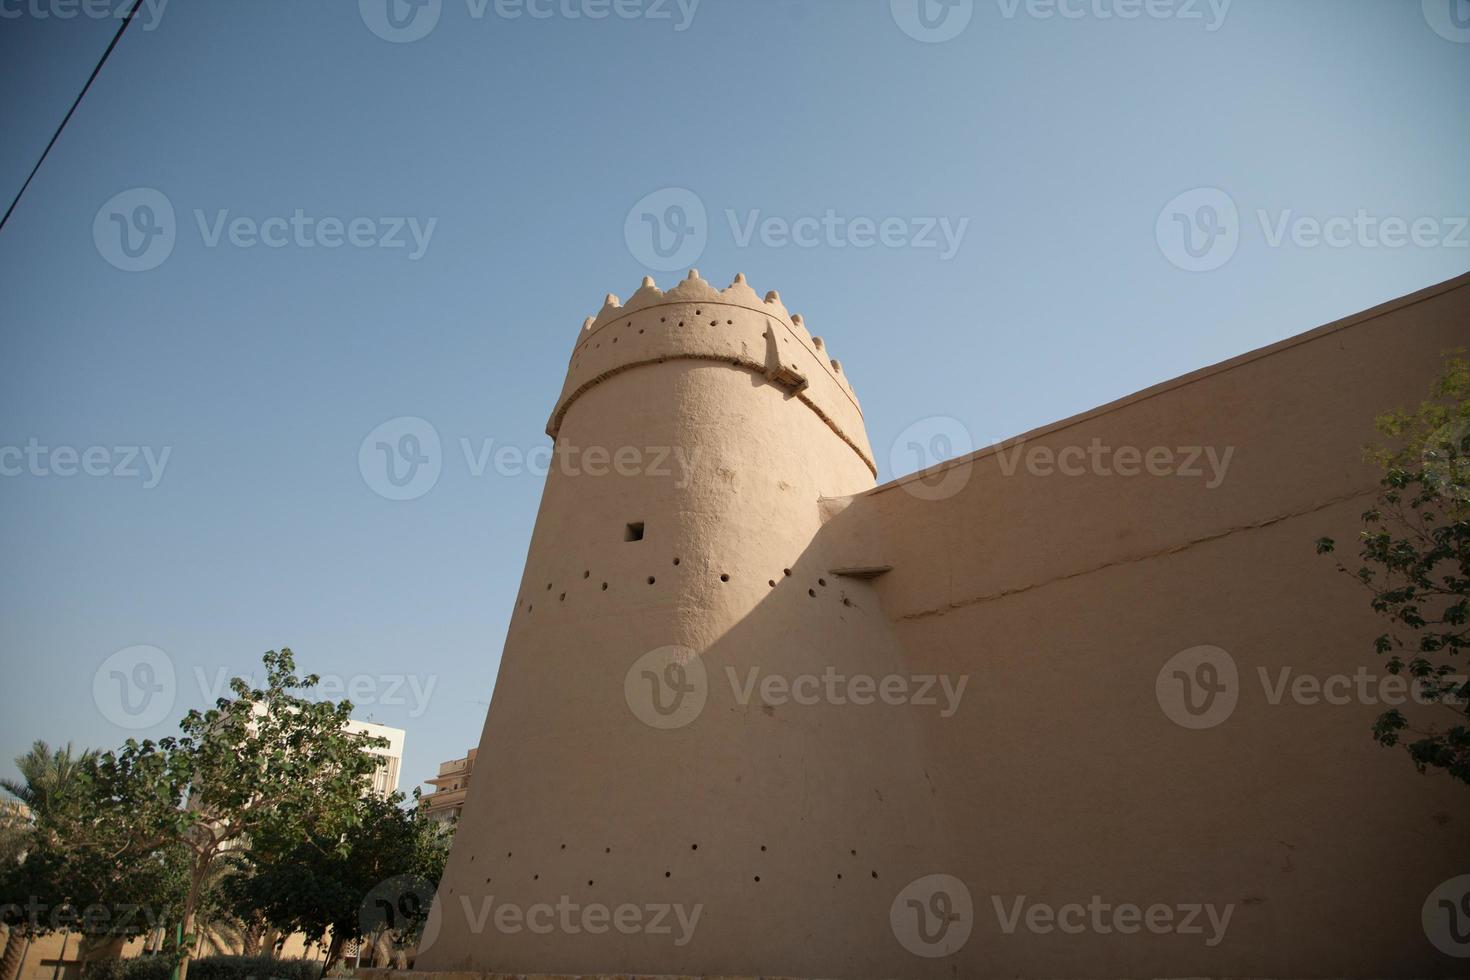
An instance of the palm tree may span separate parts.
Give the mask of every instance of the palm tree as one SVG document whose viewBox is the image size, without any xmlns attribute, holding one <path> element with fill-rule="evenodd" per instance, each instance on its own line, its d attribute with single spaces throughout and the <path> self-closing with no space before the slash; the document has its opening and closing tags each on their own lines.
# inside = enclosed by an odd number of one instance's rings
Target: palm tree
<svg viewBox="0 0 1470 980">
<path fill-rule="evenodd" d="M 23 805 L 24 810 L 14 804 L 0 804 L 4 809 L 0 817 L 0 872 L 8 872 L 24 862 L 27 848 L 34 834 L 38 833 L 37 824 L 58 812 L 70 792 L 75 789 L 81 776 L 96 758 L 97 752 L 89 750 L 75 755 L 71 744 L 54 751 L 43 741 L 37 740 L 28 753 L 14 759 L 21 778 L 0 780 L 0 787 Z M 3 954 L 0 958 L 0 980 L 14 980 L 30 932 L 21 921 L 9 926 Z"/>
</svg>

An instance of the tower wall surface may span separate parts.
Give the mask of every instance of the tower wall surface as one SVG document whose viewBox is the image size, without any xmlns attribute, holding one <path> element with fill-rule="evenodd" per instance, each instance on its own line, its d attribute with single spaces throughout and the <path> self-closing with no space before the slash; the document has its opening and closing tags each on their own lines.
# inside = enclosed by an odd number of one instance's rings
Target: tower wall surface
<svg viewBox="0 0 1470 980">
<path fill-rule="evenodd" d="M 1316 537 L 1334 536 L 1347 562 L 1377 476 L 1360 458 L 1377 414 L 1424 398 L 1447 350 L 1470 343 L 1470 277 L 1464 277 L 878 488 L 855 394 L 825 348 L 771 295 L 761 299 L 740 280 L 722 292 L 694 277 L 665 294 L 648 282 L 624 305 L 614 297 L 584 326 L 548 426 L 561 456 L 548 477 L 468 798 L 417 970 L 823 977 L 1396 977 L 1464 975 L 1464 963 L 1435 951 L 1421 915 L 1431 891 L 1467 868 L 1460 788 L 1371 743 L 1367 727 L 1384 706 L 1335 686 L 1337 676 L 1383 678 L 1367 594 L 1313 550 Z M 944 679 L 964 692 L 948 713 L 918 702 L 857 704 L 824 693 L 809 704 L 763 682 L 833 674 Z M 1177 654 L 1204 648 L 1235 685 L 1205 718 L 1182 709 Z M 1116 919 L 1126 907 L 1170 909 L 1167 929 Z M 539 906 L 555 910 L 549 929 L 516 917 Z M 598 930 L 581 917 L 590 905 L 611 910 Z"/>
<path fill-rule="evenodd" d="M 899 707 L 768 704 L 760 694 L 768 674 L 822 676 L 830 666 L 879 677 L 901 671 L 901 655 L 870 587 L 833 576 L 824 549 L 811 546 L 823 522 L 819 500 L 869 490 L 874 478 L 857 403 L 840 372 L 774 296 L 763 301 L 739 281 L 722 293 L 694 278 L 667 294 L 651 295 L 652 286 L 585 326 L 550 425 L 560 456 L 548 477 L 471 785 L 439 897 L 438 936 L 418 961 L 419 968 L 557 971 L 761 972 L 774 959 L 793 974 L 860 974 L 885 961 L 899 969 L 908 954 L 851 923 L 885 922 L 894 880 L 934 844 L 917 724 Z M 643 925 L 631 932 L 554 928 L 547 934 L 496 925 L 495 908 L 539 905 L 636 907 Z M 662 652 L 670 650 L 703 704 L 689 717 L 649 713 L 676 700 Z M 655 928 L 650 907 L 673 909 Z"/>
</svg>

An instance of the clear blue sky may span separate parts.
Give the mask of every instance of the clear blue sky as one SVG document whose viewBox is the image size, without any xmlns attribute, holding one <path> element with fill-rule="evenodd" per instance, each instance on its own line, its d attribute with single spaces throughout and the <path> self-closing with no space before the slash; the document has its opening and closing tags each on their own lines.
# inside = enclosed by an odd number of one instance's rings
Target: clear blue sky
<svg viewBox="0 0 1470 980">
<path fill-rule="evenodd" d="M 687 188 L 706 210 L 698 267 L 719 286 L 742 270 L 759 291 L 775 287 L 842 361 L 861 399 L 885 480 L 894 436 L 922 418 L 955 418 L 980 446 L 1468 271 L 1470 233 L 1454 226 L 1470 209 L 1470 1 L 1439 0 L 1237 0 L 1231 5 L 1153 0 L 1158 15 L 1124 19 L 1129 0 L 1070 0 L 1065 18 L 1052 7 L 979 0 L 943 21 L 882 0 L 702 0 L 689 20 L 674 0 L 618 0 L 623 15 L 591 20 L 599 0 L 537 0 L 552 17 L 501 16 L 494 0 L 439 0 L 438 21 L 421 39 L 392 43 L 382 1 L 176 0 L 133 25 L 0 237 L 0 468 L 0 519 L 5 555 L 0 603 L 0 773 L 35 738 L 97 746 L 169 732 L 185 708 L 207 702 L 196 677 L 252 670 L 265 650 L 289 644 L 308 670 L 378 679 L 359 716 L 408 729 L 404 789 L 477 742 L 540 493 L 537 476 L 471 475 L 458 441 L 536 448 L 579 326 L 609 291 L 629 295 L 652 253 L 624 230 L 636 201 L 665 188 Z M 106 43 L 113 21 L 54 17 L 66 0 L 0 0 L 0 186 L 7 204 Z M 438 219 L 421 257 L 408 248 L 208 245 L 220 211 L 261 222 L 301 210 L 306 218 L 371 218 L 372 241 L 396 218 Z M 442 474 L 433 489 L 412 501 L 385 500 L 359 474 L 358 447 L 373 428 L 400 415 L 428 419 L 443 441 Z M 105 708 L 111 654 L 141 644 L 161 649 L 176 673 L 168 721 L 134 732 Z M 847 221 L 898 219 L 904 242 L 929 220 L 968 221 L 957 249 L 859 244 L 862 222 L 808 248 L 740 231 L 752 221 L 827 215 Z M 162 476 L 61 476 L 2 453 L 37 446 L 106 447 L 94 470 L 126 463 L 111 447 L 170 448 Z M 1282 219 L 1352 217 L 1426 219 L 1419 244 L 1373 247 L 1354 230 L 1340 247 L 1272 237 Z M 123 271 L 114 219 L 158 226 L 124 191 L 154 188 L 176 212 L 174 249 L 149 271 Z M 1219 268 L 1200 272 L 1168 232 L 1180 221 L 1225 230 Z M 1200 210 L 1220 195 L 1172 198 L 1197 188 L 1219 188 L 1240 217 Z M 406 673 L 432 692 L 425 713 L 393 678 Z"/>
</svg>

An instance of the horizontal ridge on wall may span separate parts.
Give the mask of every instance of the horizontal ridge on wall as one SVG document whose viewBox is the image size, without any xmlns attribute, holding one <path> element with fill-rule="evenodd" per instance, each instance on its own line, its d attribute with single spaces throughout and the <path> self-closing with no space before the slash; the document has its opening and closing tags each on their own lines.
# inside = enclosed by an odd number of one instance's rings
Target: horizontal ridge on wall
<svg viewBox="0 0 1470 980">
<path fill-rule="evenodd" d="M 757 373 L 808 407 L 877 474 L 857 399 L 836 360 L 826 358 L 824 341 L 807 333 L 800 315 L 789 315 L 773 290 L 763 301 L 739 274 L 729 288 L 718 292 L 692 270 L 689 277 L 665 294 L 649 278 L 624 306 L 611 294 L 598 316 L 587 319 L 572 355 L 564 386 L 545 430 L 554 440 L 570 407 L 582 394 L 609 378 L 633 368 L 682 359 L 722 363 Z"/>
</svg>

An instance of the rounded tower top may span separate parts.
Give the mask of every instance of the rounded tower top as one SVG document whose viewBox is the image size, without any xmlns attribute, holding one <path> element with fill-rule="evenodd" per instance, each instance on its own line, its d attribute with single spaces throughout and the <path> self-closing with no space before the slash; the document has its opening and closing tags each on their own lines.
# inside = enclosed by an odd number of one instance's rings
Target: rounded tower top
<svg viewBox="0 0 1470 980">
<path fill-rule="evenodd" d="M 609 293 L 599 313 L 585 320 L 571 355 L 566 382 L 545 430 L 554 440 L 567 413 L 582 394 L 608 377 L 640 366 L 679 359 L 716 361 L 756 372 L 817 415 L 859 455 L 870 471 L 876 472 L 857 399 L 838 361 L 830 357 L 822 338 L 810 335 L 801 315 L 789 313 L 776 290 L 760 296 L 739 273 L 728 287 L 719 291 L 692 269 L 684 280 L 665 292 L 648 276 L 626 302 Z"/>
</svg>

